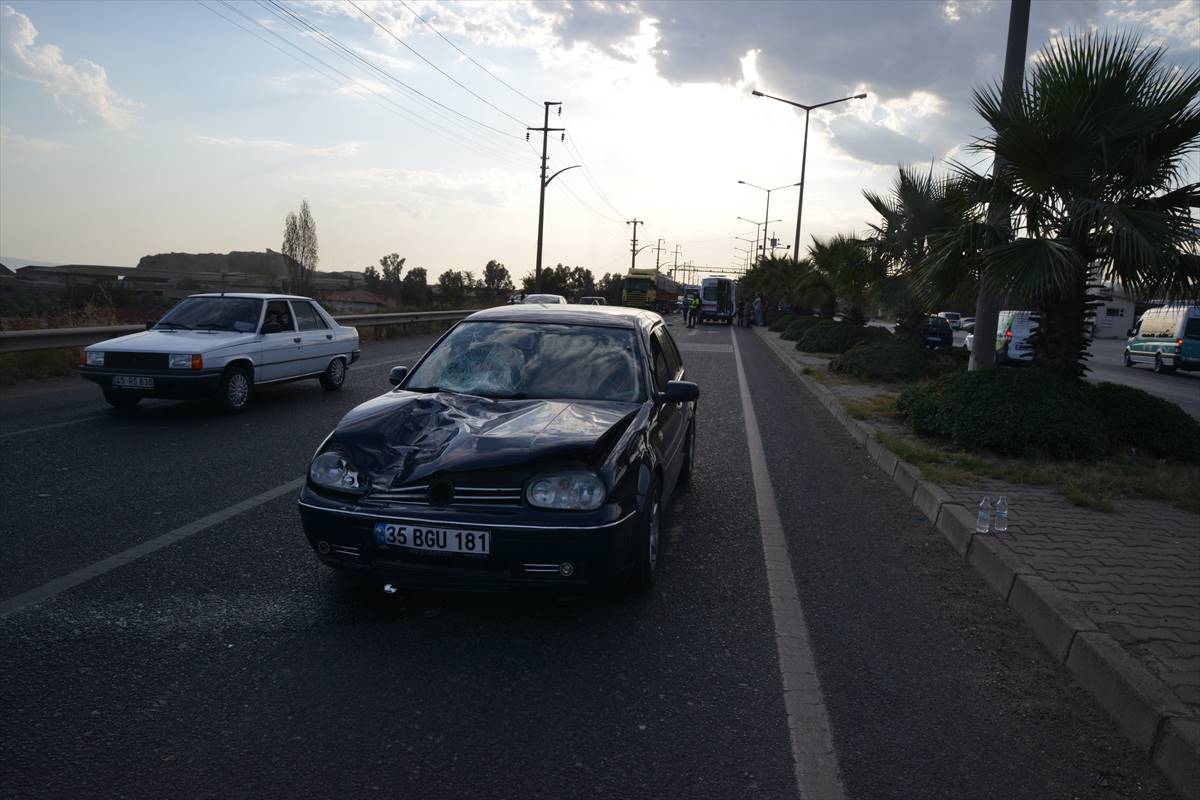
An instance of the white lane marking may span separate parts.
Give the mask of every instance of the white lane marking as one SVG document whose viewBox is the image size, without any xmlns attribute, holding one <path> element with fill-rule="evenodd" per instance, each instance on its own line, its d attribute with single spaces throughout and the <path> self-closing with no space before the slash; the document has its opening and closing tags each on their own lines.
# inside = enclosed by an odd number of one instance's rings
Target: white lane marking
<svg viewBox="0 0 1200 800">
<path fill-rule="evenodd" d="M 0 432 L 0 439 L 64 427 L 103 418 L 112 412 L 103 411 L 63 421 L 12 431 Z M 417 353 L 401 354 L 389 358 L 366 362 L 360 362 L 352 366 L 352 370 L 368 369 L 385 365 L 395 365 L 404 361 L 418 358 L 426 351 L 422 351 Z M 179 401 L 167 401 L 167 404 Z"/>
<path fill-rule="evenodd" d="M 684 342 L 679 344 L 678 348 L 682 351 L 718 353 L 731 353 L 733 348 L 729 345 L 715 344 L 692 344 Z"/>
<path fill-rule="evenodd" d="M 42 602 L 163 548 L 220 524 L 235 516 L 255 508 L 279 497 L 298 490 L 304 483 L 305 478 L 298 478 L 220 510 L 51 581 L 0 603 L 0 620 L 29 607 Z"/>
<path fill-rule="evenodd" d="M 804 612 L 798 596 L 795 578 L 756 419 L 754 408 L 736 338 L 731 330 L 732 339 L 758 515 L 782 682 L 797 785 L 801 798 L 819 800 L 841 800 L 845 797 L 827 711 L 809 639 Z"/>
</svg>

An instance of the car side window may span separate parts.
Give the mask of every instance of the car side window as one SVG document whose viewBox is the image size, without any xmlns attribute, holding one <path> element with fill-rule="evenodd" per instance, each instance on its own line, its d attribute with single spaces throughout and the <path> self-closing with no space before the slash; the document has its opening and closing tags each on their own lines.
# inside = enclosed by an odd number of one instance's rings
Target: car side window
<svg viewBox="0 0 1200 800">
<path fill-rule="evenodd" d="M 291 301 L 292 309 L 299 327 L 299 331 L 322 330 L 327 328 L 327 325 L 309 301 Z"/>
<path fill-rule="evenodd" d="M 666 328 L 660 328 L 658 333 L 662 335 L 662 344 L 668 367 L 671 381 L 678 378 L 683 362 L 679 351 L 669 332 Z"/>
<path fill-rule="evenodd" d="M 287 301 L 275 300 L 268 303 L 261 331 L 264 334 L 291 332 L 295 330 L 289 305 Z"/>
<path fill-rule="evenodd" d="M 654 377 L 655 389 L 659 392 L 665 392 L 667 382 L 673 379 L 664 349 L 660 338 L 659 331 L 655 331 L 651 335 L 650 339 L 652 366 Z"/>
</svg>

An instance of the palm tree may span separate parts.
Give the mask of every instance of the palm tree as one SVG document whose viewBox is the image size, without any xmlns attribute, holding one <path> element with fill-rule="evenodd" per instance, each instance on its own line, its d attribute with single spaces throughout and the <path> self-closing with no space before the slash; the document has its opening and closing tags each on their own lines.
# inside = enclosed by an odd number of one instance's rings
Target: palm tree
<svg viewBox="0 0 1200 800">
<path fill-rule="evenodd" d="M 973 150 L 992 153 L 1002 167 L 999 181 L 956 163 L 962 195 L 975 205 L 973 219 L 946 237 L 929 260 L 926 278 L 953 274 L 973 249 L 982 253 L 981 281 L 1011 303 L 1030 304 L 1040 323 L 1032 342 L 1039 365 L 1073 377 L 1084 373 L 1090 311 L 1089 288 L 1098 282 L 1118 282 L 1143 297 L 1191 298 L 1200 294 L 1200 256 L 1197 252 L 1197 225 L 1189 210 L 1200 206 L 1200 184 L 1181 184 L 1187 160 L 1200 147 L 1200 66 L 1169 66 L 1162 48 L 1143 46 L 1137 36 L 1086 34 L 1052 42 L 1034 57 L 1032 70 L 1017 95 L 1006 99 L 998 87 L 975 91 L 975 106 L 993 131 L 973 145 Z M 1011 209 L 1011 239 L 1003 228 L 982 221 L 985 202 L 1002 201 Z"/>
<path fill-rule="evenodd" d="M 863 241 L 852 236 L 839 234 L 822 241 L 814 236 L 809 250 L 812 263 L 818 272 L 824 275 L 844 307 L 847 320 L 853 324 L 864 325 L 869 287 L 885 274 L 885 268 L 881 262 L 874 258 Z"/>
<path fill-rule="evenodd" d="M 739 294 L 744 298 L 751 298 L 755 292 L 761 292 L 769 298 L 783 300 L 794 308 L 803 310 L 818 307 L 828 309 L 832 304 L 833 290 L 825 276 L 815 270 L 809 258 L 795 261 L 790 258 L 769 256 L 761 259 L 743 275 L 739 282 Z"/>
</svg>

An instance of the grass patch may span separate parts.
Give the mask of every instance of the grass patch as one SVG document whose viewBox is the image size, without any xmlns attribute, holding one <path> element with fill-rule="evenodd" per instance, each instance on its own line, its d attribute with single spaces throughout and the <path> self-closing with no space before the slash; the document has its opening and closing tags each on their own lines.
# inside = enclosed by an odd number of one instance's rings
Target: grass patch
<svg viewBox="0 0 1200 800">
<path fill-rule="evenodd" d="M 881 394 L 869 398 L 843 401 L 847 414 L 851 417 L 858 420 L 864 420 L 884 418 L 896 418 L 897 414 L 895 403 L 897 395 L 893 394 Z"/>
<path fill-rule="evenodd" d="M 30 380 L 73 375 L 79 366 L 81 348 L 57 348 L 55 349 L 27 351 L 0 354 L 0 385 L 11 385 L 23 380 Z"/>
<path fill-rule="evenodd" d="M 966 484 L 982 479 L 995 479 L 1018 485 L 1046 486 L 1054 489 L 1073 505 L 1109 512 L 1115 511 L 1122 497 L 1137 497 L 1163 501 L 1192 513 L 1200 513 L 1200 467 L 1160 461 L 1143 457 L 1115 458 L 1089 463 L 1067 462 L 1050 462 L 1026 458 L 1014 459 L 966 453 L 911 436 L 882 432 L 876 432 L 877 440 L 900 458 L 919 467 L 926 478 L 937 483 Z"/>
</svg>

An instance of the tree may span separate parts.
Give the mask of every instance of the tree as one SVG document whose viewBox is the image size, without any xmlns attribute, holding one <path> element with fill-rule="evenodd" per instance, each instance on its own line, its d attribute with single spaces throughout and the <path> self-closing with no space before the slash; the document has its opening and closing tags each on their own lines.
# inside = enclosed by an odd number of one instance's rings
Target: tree
<svg viewBox="0 0 1200 800">
<path fill-rule="evenodd" d="M 384 294 L 395 303 L 400 303 L 402 291 L 402 275 L 406 259 L 395 253 L 391 253 L 380 258 L 379 262 L 382 270 L 380 287 Z"/>
<path fill-rule="evenodd" d="M 498 300 L 500 296 L 514 292 L 514 287 L 509 272 L 503 264 L 495 260 L 489 260 L 484 268 L 481 285 L 492 301 Z"/>
<path fill-rule="evenodd" d="M 447 270 L 438 277 L 438 284 L 440 291 L 440 300 L 443 305 L 460 306 L 464 300 L 467 288 L 469 288 L 470 274 L 455 270 Z"/>
<path fill-rule="evenodd" d="M 379 292 L 381 288 L 382 280 L 380 273 L 374 266 L 368 266 L 364 272 L 364 282 L 368 291 L 375 292 Z"/>
<path fill-rule="evenodd" d="M 872 283 L 885 275 L 884 266 L 873 257 L 864 242 L 852 236 L 839 234 L 825 240 L 813 237 L 809 251 L 812 264 L 826 279 L 835 292 L 849 323 L 861 325 L 865 323 L 868 290 Z"/>
<path fill-rule="evenodd" d="M 409 270 L 401 282 L 401 297 L 404 305 L 421 307 L 426 305 L 429 300 L 429 291 L 427 283 L 427 271 L 423 268 L 417 267 Z"/>
<path fill-rule="evenodd" d="M 289 257 L 295 263 L 289 263 L 291 291 L 309 293 L 312 283 L 312 276 L 319 262 L 319 250 L 315 223 L 307 199 L 303 199 L 299 213 L 289 212 L 285 219 L 285 226 L 281 251 L 284 255 Z"/>
<path fill-rule="evenodd" d="M 1010 306 L 1026 305 L 1034 310 L 1040 325 L 1031 341 L 1037 364 L 1056 373 L 1078 377 L 1084 372 L 1094 285 L 1116 282 L 1143 298 L 1189 299 L 1200 295 L 1200 255 L 1196 247 L 1196 226 L 1189 209 L 1200 205 L 1200 183 L 1183 184 L 1187 163 L 1200 143 L 1200 67 L 1167 65 L 1163 48 L 1143 46 L 1135 35 L 1087 34 L 1051 42 L 1033 60 L 1033 67 L 1016 97 L 1006 98 L 997 87 L 975 91 L 975 107 L 992 130 L 972 147 L 993 154 L 1002 169 L 999 179 L 956 164 L 965 194 L 975 199 L 979 213 L 989 200 L 1007 203 L 1014 238 L 992 221 L 969 224 L 953 238 L 960 244 L 979 243 L 984 288 L 1009 299 Z"/>
<path fill-rule="evenodd" d="M 623 305 L 623 284 L 624 276 L 619 273 L 605 273 L 596 284 L 595 290 L 597 294 L 605 297 L 607 304 L 612 305 Z"/>
</svg>

